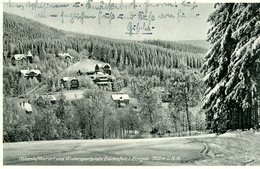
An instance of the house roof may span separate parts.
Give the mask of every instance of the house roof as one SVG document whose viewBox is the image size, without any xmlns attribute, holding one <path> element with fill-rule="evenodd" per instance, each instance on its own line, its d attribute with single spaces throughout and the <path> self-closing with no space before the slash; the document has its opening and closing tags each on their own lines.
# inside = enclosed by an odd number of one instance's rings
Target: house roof
<svg viewBox="0 0 260 169">
<path fill-rule="evenodd" d="M 112 69 L 111 68 L 110 64 L 106 63 L 104 64 L 103 65 L 104 68 L 105 66 L 110 68 L 108 69 Z"/>
<path fill-rule="evenodd" d="M 75 58 L 68 53 L 59 53 L 58 56 L 61 57 L 67 58 L 65 57 L 70 57 L 70 59 L 71 59 Z"/>
<path fill-rule="evenodd" d="M 97 71 L 96 75 L 100 76 L 105 74 L 102 72 L 98 72 Z"/>
<path fill-rule="evenodd" d="M 28 112 L 32 112 L 32 108 L 31 104 L 27 103 L 21 103 L 21 105 L 19 106 L 23 107 L 21 108 Z"/>
<path fill-rule="evenodd" d="M 64 81 L 68 81 L 72 78 L 70 77 L 63 77 L 62 80 Z"/>
<path fill-rule="evenodd" d="M 66 81 L 79 80 L 77 78 L 73 77 L 64 77 L 60 80 Z"/>
<path fill-rule="evenodd" d="M 40 96 L 39 97 L 37 99 L 40 97 L 42 97 L 44 99 L 52 101 L 56 101 L 57 100 L 55 96 L 50 94 L 45 94 Z"/>
<path fill-rule="evenodd" d="M 13 56 L 15 59 L 16 60 L 21 60 L 26 58 L 25 54 L 16 54 Z"/>
<path fill-rule="evenodd" d="M 20 70 L 21 74 L 23 74 L 24 76 L 30 71 L 28 70 Z"/>
<path fill-rule="evenodd" d="M 128 94 L 119 93 L 117 94 L 112 94 L 111 96 L 113 101 L 114 99 L 114 101 L 121 100 L 129 100 L 129 98 Z"/>
<path fill-rule="evenodd" d="M 42 74 L 40 70 L 36 69 L 30 69 L 32 70 L 26 69 L 28 70 L 20 70 L 21 74 L 25 75 L 23 76 L 28 76 L 28 74 L 30 74 L 32 72 L 36 74 L 37 75 L 38 75 Z"/>
<path fill-rule="evenodd" d="M 31 69 L 30 72 L 33 72 L 37 74 L 37 75 L 42 74 L 40 70 L 36 69 Z"/>
<path fill-rule="evenodd" d="M 111 67 L 109 63 L 105 63 L 101 64 L 103 63 L 99 63 L 95 65 L 101 68 L 104 68 L 105 66 L 109 66 L 110 69 Z"/>
</svg>

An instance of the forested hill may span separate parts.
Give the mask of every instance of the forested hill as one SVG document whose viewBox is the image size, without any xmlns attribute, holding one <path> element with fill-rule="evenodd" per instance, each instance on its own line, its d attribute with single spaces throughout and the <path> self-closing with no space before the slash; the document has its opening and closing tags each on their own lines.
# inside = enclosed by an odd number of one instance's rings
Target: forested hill
<svg viewBox="0 0 260 169">
<path fill-rule="evenodd" d="M 206 53 L 208 46 L 206 44 L 206 40 L 205 42 L 203 41 L 179 41 L 175 42 L 171 41 L 153 40 L 145 40 L 142 42 L 149 44 L 151 44 L 159 46 L 170 49 L 175 50 L 186 52 L 197 53 Z M 193 42 L 197 42 L 197 44 L 195 43 Z"/>
<path fill-rule="evenodd" d="M 158 124 L 167 125 L 171 128 L 175 126 L 174 132 L 177 128 L 181 131 L 186 132 L 188 121 L 190 130 L 194 119 L 192 114 L 186 113 L 189 120 L 185 120 L 180 112 L 175 116 L 167 105 L 189 105 L 187 99 L 195 106 L 193 97 L 198 101 L 199 95 L 189 97 L 195 93 L 194 89 L 200 88 L 200 77 L 198 71 L 204 61 L 204 51 L 200 48 L 169 42 L 160 44 L 140 41 L 120 40 L 63 31 L 55 29 L 22 17 L 4 13 L 3 24 L 4 35 L 3 40 L 4 57 L 3 76 L 3 92 L 4 96 L 3 108 L 4 140 L 8 142 L 35 140 L 44 140 L 82 138 L 126 138 L 127 129 L 134 131 L 152 131 L 152 127 Z M 110 63 L 112 68 L 111 75 L 112 83 L 109 78 L 106 86 L 96 85 L 90 77 L 76 74 L 80 70 L 79 66 L 84 67 L 96 66 L 99 61 Z M 121 108 L 111 98 L 112 93 L 122 92 L 122 88 L 130 96 L 129 104 Z M 24 64 L 25 60 L 17 62 L 11 59 L 15 54 L 26 54 L 30 50 L 33 57 Z M 69 91 L 61 80 L 65 76 L 78 78 L 78 85 L 73 89 L 74 84 L 70 82 Z M 42 103 L 36 98 L 44 98 L 45 94 L 57 96 L 56 105 L 47 100 Z M 38 69 L 30 72 L 33 78 L 25 78 L 20 74 L 23 69 Z M 24 113 L 20 106 L 25 106 L 25 100 L 32 106 L 29 114 Z M 168 95 L 177 96 L 170 104 L 162 104 L 162 100 L 169 101 Z M 67 52 L 74 57 L 70 60 L 57 54 Z M 170 80 L 185 81 L 185 89 Z M 199 114 L 196 118 L 196 127 L 204 125 L 202 120 L 198 120 Z M 41 74 L 35 78 L 34 74 L 40 70 Z M 161 92 L 164 87 L 170 94 Z M 183 66 L 186 62 L 190 69 Z M 175 110 L 184 110 L 183 106 Z M 178 118 L 174 124 L 172 118 Z M 190 95 L 184 95 L 182 91 Z"/>
<path fill-rule="evenodd" d="M 120 40 L 73 33 L 55 29 L 28 19 L 18 16 L 9 14 L 4 12 L 3 17 L 4 15 L 3 23 L 4 27 L 4 59 L 10 57 L 14 54 L 21 53 L 25 53 L 30 50 L 35 55 L 39 56 L 40 61 L 46 60 L 46 53 L 52 54 L 56 54 L 59 52 L 65 52 L 69 49 L 75 50 L 79 54 L 88 56 L 92 59 L 95 59 L 110 63 L 114 67 L 118 67 L 119 69 L 134 68 L 148 69 L 146 68 L 151 67 L 158 69 L 168 69 L 177 68 L 181 61 L 193 68 L 200 68 L 204 59 L 205 49 L 189 45 L 174 43 L 160 41 L 160 43 L 134 41 Z M 145 74 L 148 70 L 141 71 Z M 80 55 L 74 57 L 80 57 Z"/>
<path fill-rule="evenodd" d="M 4 22 L 3 20 L 4 26 L 4 40 L 7 40 L 15 43 L 16 42 L 21 40 L 23 41 L 37 39 L 47 39 L 49 38 L 56 39 L 60 37 L 65 36 L 65 32 L 47 26 L 37 22 L 32 21 L 32 20 L 14 15 L 9 14 L 4 12 L 3 16 Z"/>
</svg>

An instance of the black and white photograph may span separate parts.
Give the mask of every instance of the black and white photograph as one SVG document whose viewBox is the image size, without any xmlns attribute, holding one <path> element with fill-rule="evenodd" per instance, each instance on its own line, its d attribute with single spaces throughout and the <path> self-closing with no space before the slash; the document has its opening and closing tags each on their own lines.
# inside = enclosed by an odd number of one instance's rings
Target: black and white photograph
<svg viewBox="0 0 260 169">
<path fill-rule="evenodd" d="M 153 166 L 260 166 L 260 2 L 244 2 L 167 0 L 4 0 L 2 7 L 2 88 L 2 149 L 4 166 Z"/>
</svg>

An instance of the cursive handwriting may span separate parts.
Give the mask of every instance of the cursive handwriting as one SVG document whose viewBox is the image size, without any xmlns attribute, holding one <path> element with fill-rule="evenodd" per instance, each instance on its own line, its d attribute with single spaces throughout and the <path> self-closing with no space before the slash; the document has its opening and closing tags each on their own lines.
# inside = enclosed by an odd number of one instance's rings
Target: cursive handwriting
<svg viewBox="0 0 260 169">
<path fill-rule="evenodd" d="M 140 23 L 142 22 L 136 22 L 138 23 L 134 24 L 131 22 L 129 22 L 127 26 L 127 32 L 124 33 L 130 36 L 132 36 L 138 34 L 142 33 L 140 34 L 152 35 L 152 30 L 155 28 L 150 26 L 151 22 L 146 22 Z"/>
<path fill-rule="evenodd" d="M 93 2 L 93 0 L 86 0 L 85 3 L 80 2 L 62 3 L 45 3 L 47 2 L 37 0 L 29 2 L 23 3 L 14 3 L 9 0 L 9 3 L 7 4 L 7 8 L 13 8 L 25 11 L 26 9 L 33 12 L 33 16 L 40 18 L 51 18 L 56 20 L 62 23 L 68 22 L 72 24 L 76 22 L 83 24 L 88 20 L 98 23 L 95 24 L 108 24 L 112 25 L 115 21 L 115 23 L 121 22 L 127 28 L 125 34 L 131 36 L 137 34 L 152 35 L 155 29 L 153 25 L 157 24 L 159 20 L 168 21 L 174 21 L 179 22 L 182 20 L 193 19 L 201 17 L 199 12 L 196 8 L 200 5 L 195 2 L 184 0 L 180 3 L 172 2 L 174 3 L 151 3 L 150 0 L 145 0 L 141 3 L 137 3 L 136 0 L 133 0 L 129 3 L 125 3 L 121 0 L 120 3 L 114 3 L 110 0 L 106 3 L 102 0 L 99 2 Z"/>
<path fill-rule="evenodd" d="M 86 15 L 84 11 L 80 13 L 76 12 L 68 14 L 65 14 L 64 11 L 62 11 L 60 16 L 63 24 L 65 22 L 63 21 L 67 18 L 71 21 L 69 22 L 73 24 L 75 21 L 75 20 L 79 20 L 82 25 L 86 19 L 94 19 L 97 17 L 93 15 Z"/>
</svg>

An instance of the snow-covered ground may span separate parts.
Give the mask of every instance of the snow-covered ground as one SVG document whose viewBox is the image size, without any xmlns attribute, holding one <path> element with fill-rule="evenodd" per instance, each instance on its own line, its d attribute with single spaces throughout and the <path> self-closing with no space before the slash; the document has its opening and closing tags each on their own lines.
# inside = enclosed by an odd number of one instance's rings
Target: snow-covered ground
<svg viewBox="0 0 260 169">
<path fill-rule="evenodd" d="M 260 139 L 260 132 L 246 131 L 244 132 L 238 131 L 234 132 L 231 132 L 223 134 L 219 136 L 212 140 L 204 140 L 204 143 L 207 148 L 207 149 L 204 155 L 205 156 L 204 160 L 197 161 L 196 164 L 203 165 L 260 165 L 260 145 L 259 147 Z"/>
<path fill-rule="evenodd" d="M 187 137 L 167 138 L 139 139 L 122 139 L 92 140 L 66 140 L 48 141 L 9 143 L 4 143 L 4 164 L 21 165 L 259 165 L 260 155 L 260 146 L 258 146 L 260 139 L 260 134 L 248 131 L 246 132 L 236 132 L 228 133 L 218 136 L 214 134 L 203 135 Z"/>
</svg>

